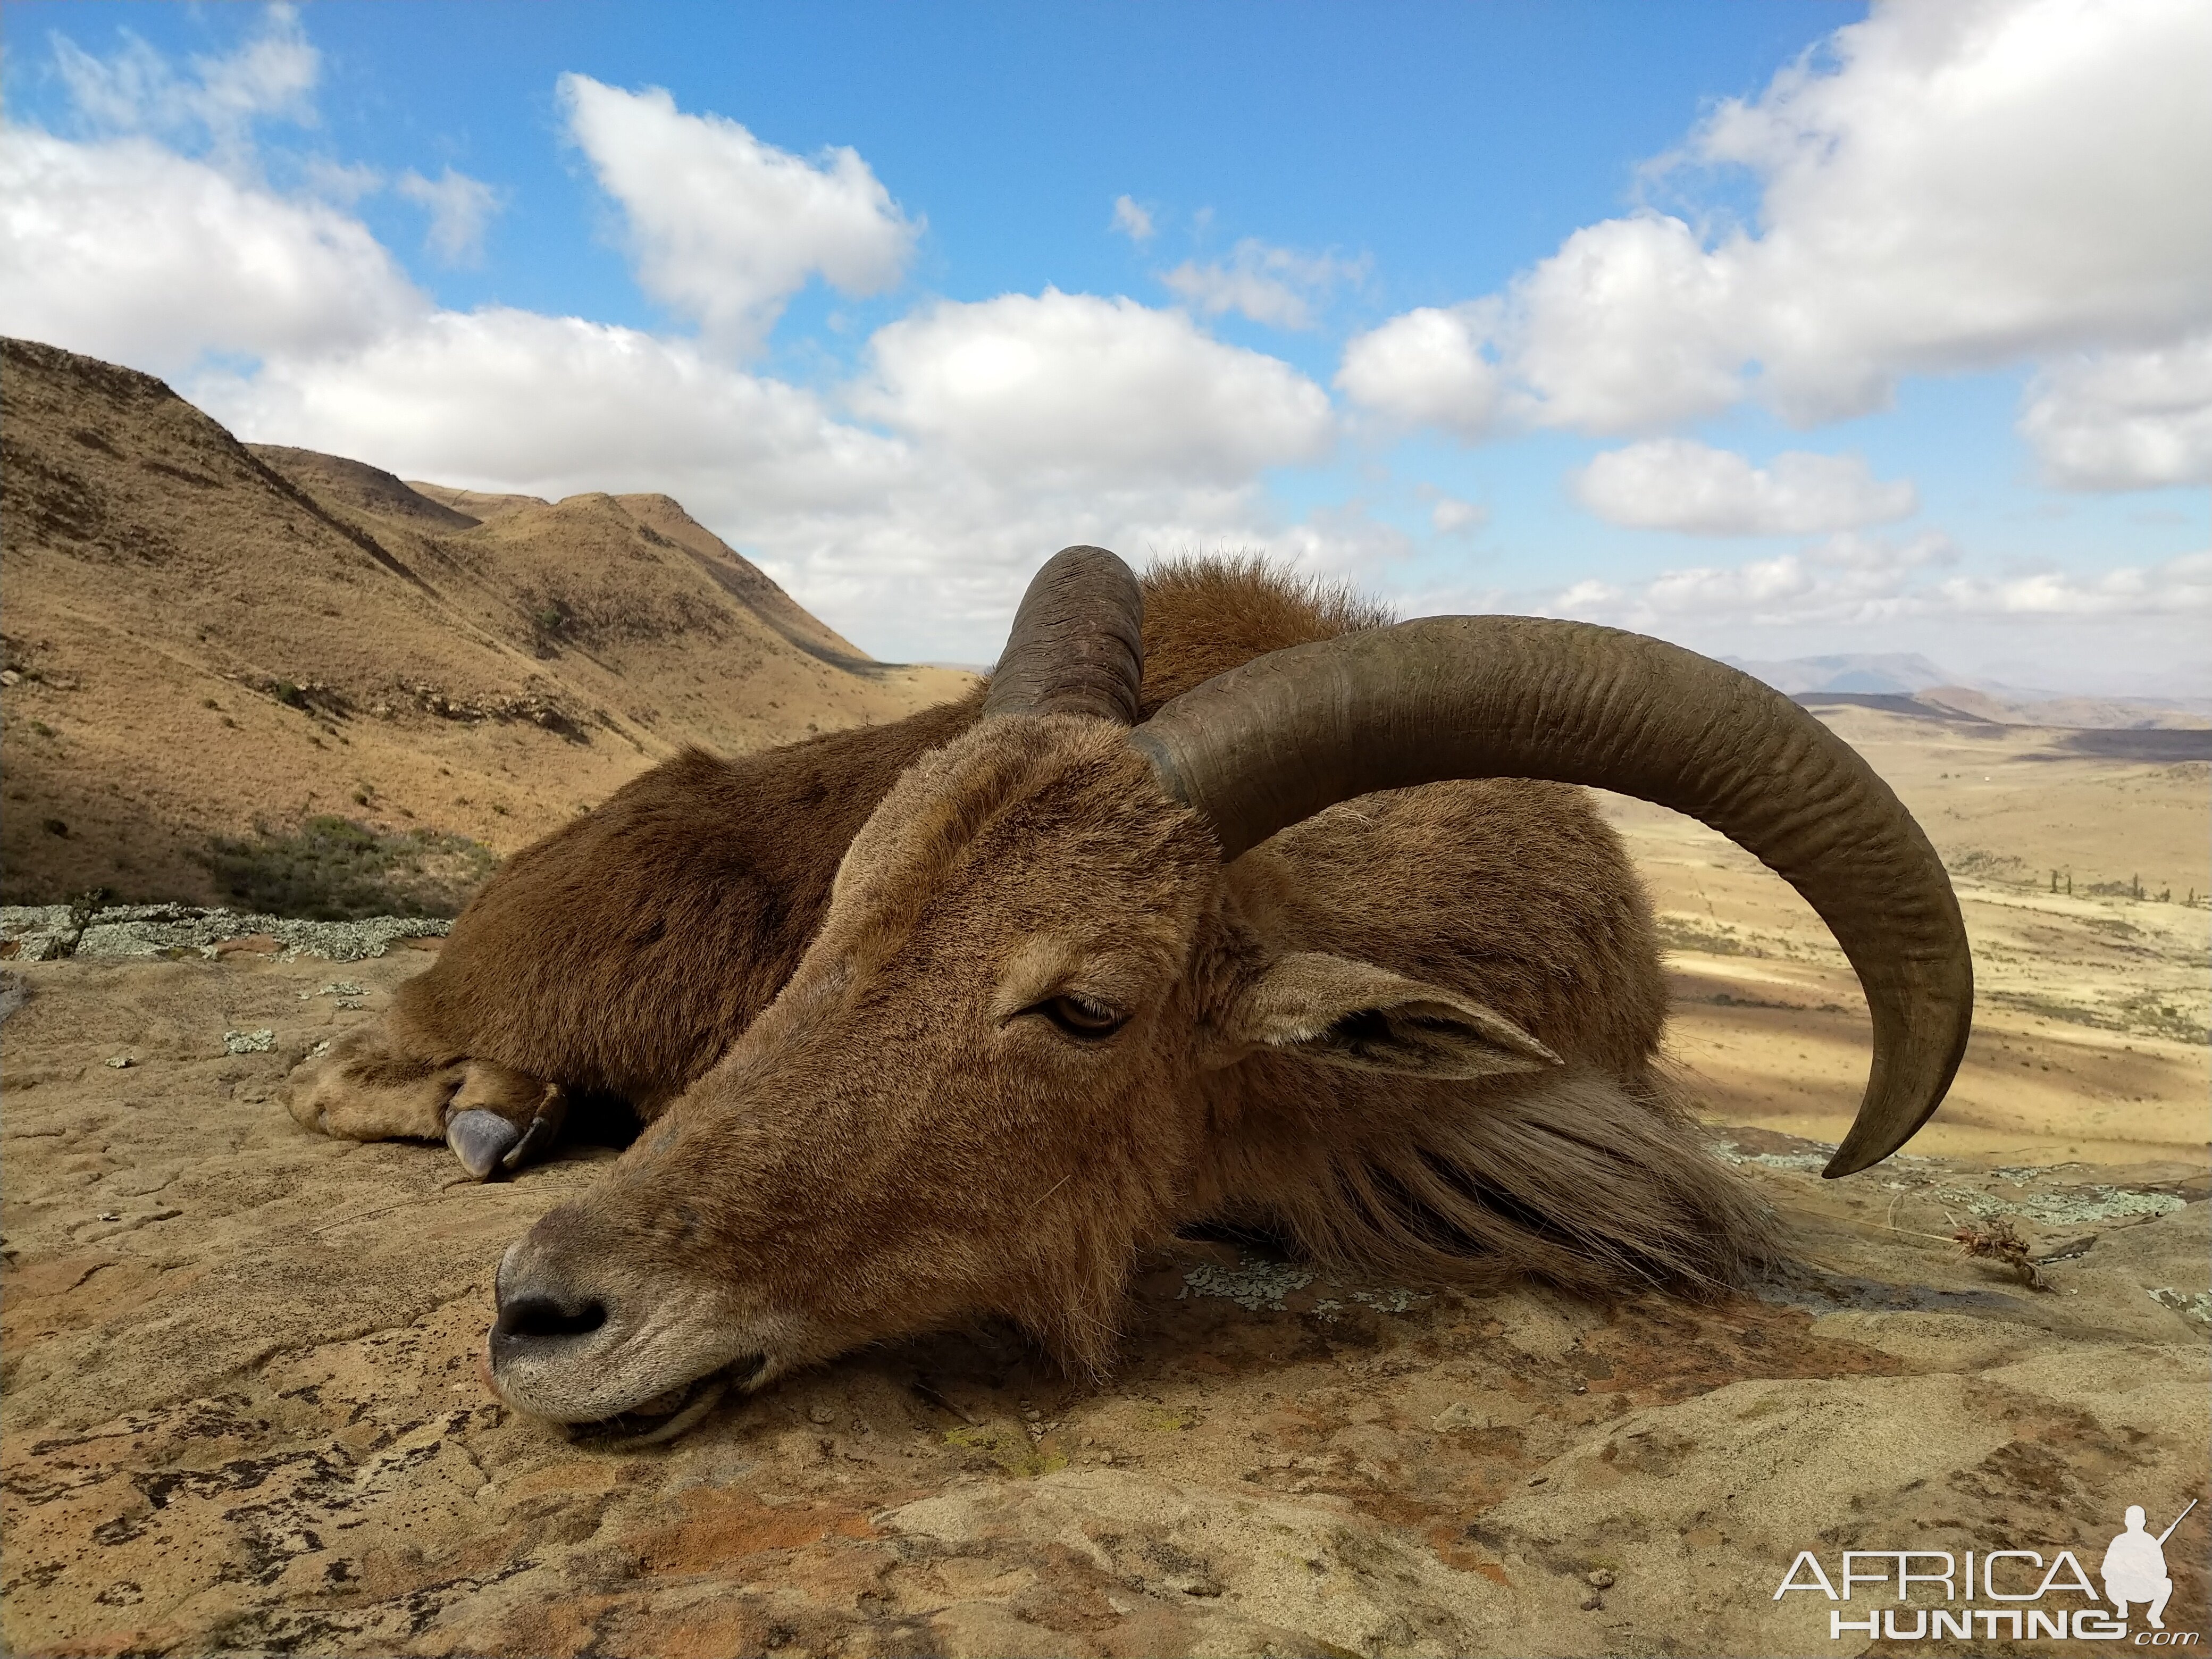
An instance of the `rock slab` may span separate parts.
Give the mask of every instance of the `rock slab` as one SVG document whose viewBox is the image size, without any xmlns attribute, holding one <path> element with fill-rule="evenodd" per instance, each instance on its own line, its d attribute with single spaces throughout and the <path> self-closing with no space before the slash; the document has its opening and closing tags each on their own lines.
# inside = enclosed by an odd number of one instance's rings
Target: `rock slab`
<svg viewBox="0 0 2212 1659">
<path fill-rule="evenodd" d="M 1180 1246 L 1143 1264 L 1122 1370 L 1095 1389 L 1056 1376 L 1012 1333 L 982 1328 L 860 1355 L 717 1413 L 672 1447 L 619 1452 L 575 1442 L 499 1406 L 477 1376 L 498 1252 L 546 1207 L 588 1184 L 611 1149 L 584 1146 L 509 1183 L 477 1187 L 435 1146 L 339 1144 L 298 1131 L 276 1103 L 285 1071 L 317 1042 L 374 1012 L 426 954 L 405 950 L 345 965 L 265 954 L 10 963 L 22 997 L 8 1015 L 0 1324 L 5 1648 L 15 1653 L 1384 1655 L 1842 1652 L 1819 1595 L 1772 1596 L 1798 1552 L 1913 1548 L 2073 1550 L 2094 1569 L 2129 1503 L 2163 1522 L 2206 1489 L 2208 1275 L 2206 1174 L 2185 1165 L 2025 1170 L 1906 1158 L 1853 1182 L 1820 1183 L 1816 1146 L 1759 1130 L 1721 1136 L 1790 1218 L 1798 1261 L 1756 1295 L 1698 1307 L 1656 1297 L 1603 1310 L 1532 1291 L 1495 1297 L 1334 1281 L 1222 1245 Z M 2048 1290 L 1956 1249 L 1948 1223 L 2016 1218 Z M 2173 1630 L 2206 1628 L 2203 1505 L 2170 1544 Z M 267 1030 L 269 1048 L 227 1053 L 225 1033 Z"/>
</svg>

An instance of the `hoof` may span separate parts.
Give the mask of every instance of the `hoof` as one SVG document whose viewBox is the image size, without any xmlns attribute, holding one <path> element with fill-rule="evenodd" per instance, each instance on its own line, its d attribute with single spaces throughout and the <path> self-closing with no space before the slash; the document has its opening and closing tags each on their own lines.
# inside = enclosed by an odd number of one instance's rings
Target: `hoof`
<svg viewBox="0 0 2212 1659">
<path fill-rule="evenodd" d="M 499 1167 L 512 1168 L 524 1148 L 538 1133 L 538 1124 L 533 1123 L 528 1136 L 507 1119 L 487 1109 L 469 1109 L 454 1114 L 446 1127 L 447 1143 L 467 1172 L 476 1180 L 485 1181 Z"/>
</svg>

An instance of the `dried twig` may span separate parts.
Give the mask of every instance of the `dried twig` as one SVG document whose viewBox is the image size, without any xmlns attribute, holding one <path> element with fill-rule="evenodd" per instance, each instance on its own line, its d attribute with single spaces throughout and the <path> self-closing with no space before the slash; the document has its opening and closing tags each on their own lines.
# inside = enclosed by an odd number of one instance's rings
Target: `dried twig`
<svg viewBox="0 0 2212 1659">
<path fill-rule="evenodd" d="M 1984 1223 L 1970 1222 L 1960 1226 L 1953 1237 L 1969 1257 L 1992 1259 L 2003 1264 L 2023 1284 L 2032 1289 L 2048 1291 L 2051 1287 L 2028 1255 L 2029 1246 L 2008 1218 L 1997 1218 Z"/>
</svg>

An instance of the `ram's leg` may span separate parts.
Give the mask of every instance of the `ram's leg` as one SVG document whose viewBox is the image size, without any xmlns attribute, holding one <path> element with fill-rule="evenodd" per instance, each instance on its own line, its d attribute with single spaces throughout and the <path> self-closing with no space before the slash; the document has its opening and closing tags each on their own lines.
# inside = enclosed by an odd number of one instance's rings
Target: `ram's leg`
<svg viewBox="0 0 2212 1659">
<path fill-rule="evenodd" d="M 448 1103 L 466 1077 L 467 1061 L 457 1056 L 427 1054 L 394 1030 L 391 1020 L 379 1020 L 337 1037 L 325 1054 L 305 1063 L 292 1074 L 288 1108 L 301 1127 L 343 1139 L 363 1141 L 401 1138 L 437 1139 L 445 1135 Z"/>
<path fill-rule="evenodd" d="M 567 1114 L 567 1097 L 558 1086 L 489 1061 L 422 1052 L 422 1046 L 410 1042 L 401 1022 L 388 1018 L 345 1034 L 326 1054 L 295 1072 L 288 1104 L 301 1126 L 339 1138 L 362 1141 L 404 1138 L 445 1140 L 466 1170 L 479 1181 L 543 1154 L 558 1135 Z"/>
</svg>

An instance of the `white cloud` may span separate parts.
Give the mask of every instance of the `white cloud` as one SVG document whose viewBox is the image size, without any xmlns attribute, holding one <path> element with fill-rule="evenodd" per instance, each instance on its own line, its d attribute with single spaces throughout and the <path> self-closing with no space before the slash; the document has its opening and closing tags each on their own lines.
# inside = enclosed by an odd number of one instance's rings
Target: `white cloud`
<svg viewBox="0 0 2212 1659">
<path fill-rule="evenodd" d="M 1118 197 L 1114 204 L 1112 228 L 1140 245 L 1151 240 L 1156 234 L 1156 226 L 1151 212 L 1126 193 Z"/>
<path fill-rule="evenodd" d="M 501 307 L 469 313 L 436 312 L 364 343 L 331 351 L 280 355 L 248 375 L 207 373 L 191 384 L 190 394 L 241 432 L 372 459 L 395 471 L 535 493 L 655 489 L 721 467 L 770 511 L 824 504 L 856 486 L 879 489 L 900 469 L 902 447 L 836 421 L 811 392 L 726 367 L 688 342 L 665 340 L 630 329 Z"/>
<path fill-rule="evenodd" d="M 1727 566 L 1703 566 L 1669 570 L 1641 583 L 1577 582 L 1553 597 L 1547 611 L 1663 634 L 1731 624 L 1765 628 L 1882 625 L 1913 621 L 2039 619 L 2059 622 L 2159 620 L 2212 611 L 2212 553 L 2196 553 L 2149 565 L 2122 567 L 2094 575 L 2051 570 L 2005 574 L 1943 572 L 1960 563 L 1959 550 L 1938 532 L 1899 542 L 1843 534 L 1802 551 Z"/>
<path fill-rule="evenodd" d="M 70 94 L 78 119 L 88 131 L 103 135 L 149 133 L 176 139 L 204 140 L 219 161 L 231 166 L 242 162 L 250 149 L 252 122 L 271 117 L 311 125 L 315 114 L 309 96 L 319 77 L 319 55 L 307 39 L 292 6 L 271 5 L 264 13 L 261 32 L 229 55 L 191 57 L 188 74 L 181 75 L 143 38 L 125 30 L 122 47 L 105 60 L 86 52 L 64 36 L 53 37 L 54 68 Z"/>
<path fill-rule="evenodd" d="M 1496 307 L 1480 303 L 1449 309 L 1423 308 L 1404 313 L 1348 343 L 1335 383 L 1353 401 L 1401 425 L 1437 425 L 1473 441 L 1491 434 L 1498 419 L 1506 387 L 1499 369 L 1482 348 L 1493 324 Z"/>
<path fill-rule="evenodd" d="M 811 161 L 764 143 L 741 125 L 720 116 L 683 114 L 665 90 L 625 91 L 570 73 L 559 81 L 571 136 L 589 158 L 599 182 L 625 211 L 638 281 L 654 297 L 700 323 L 711 340 L 741 349 L 758 344 L 789 297 L 817 275 L 844 293 L 864 296 L 897 283 L 921 226 L 907 218 L 866 162 L 851 148 L 832 147 Z"/>
<path fill-rule="evenodd" d="M 8 331 L 167 374 L 179 372 L 208 351 L 252 354 L 323 351 L 362 342 L 427 309 L 427 302 L 360 222 L 320 202 L 289 200 L 138 137 L 77 144 L 26 127 L 0 131 L 0 312 Z"/>
<path fill-rule="evenodd" d="M 1958 551 L 1941 532 L 1929 533 L 1895 543 L 1843 533 L 1801 552 L 1727 567 L 1694 568 L 1665 572 L 1643 586 L 1632 602 L 1647 614 L 1678 617 L 1740 617 L 1766 626 L 1814 622 L 1874 622 L 1885 620 L 1927 603 L 1924 593 L 1915 592 L 1922 572 L 1956 562 Z"/>
<path fill-rule="evenodd" d="M 1470 360 L 1495 361 L 1510 386 L 1502 408 L 1518 421 L 1606 434 L 1657 430 L 1753 396 L 1807 425 L 1881 407 L 1899 374 L 1976 369 L 2075 350 L 2168 346 L 2212 318 L 2212 7 L 2181 0 L 1887 0 L 1747 100 L 1727 100 L 1652 177 L 1680 183 L 1697 167 L 1747 168 L 1761 187 L 1758 225 L 1700 235 L 1681 219 L 1649 211 L 1583 228 L 1486 308 L 1409 313 L 1350 343 L 1340 385 L 1369 407 L 1479 436 L 1496 426 L 1502 407 L 1494 376 L 1467 372 Z"/>
<path fill-rule="evenodd" d="M 1238 240 L 1227 260 L 1202 264 L 1189 261 L 1164 274 L 1161 279 L 1170 289 L 1209 316 L 1233 311 L 1256 323 L 1292 330 L 1306 330 L 1315 325 L 1315 307 L 1324 301 L 1340 282 L 1363 280 L 1368 269 L 1367 260 L 1345 261 L 1330 255 L 1304 255 L 1249 238 Z"/>
<path fill-rule="evenodd" d="M 1488 510 L 1481 505 L 1447 495 L 1439 495 L 1432 503 L 1430 516 L 1431 528 L 1439 535 L 1455 535 L 1481 527 L 1489 519 Z"/>
<path fill-rule="evenodd" d="M 2068 618 L 2087 617 L 2156 618 L 2212 612 L 2212 550 L 2179 556 L 2149 567 L 2124 567 L 2089 578 L 2061 570 L 1996 579 L 1960 577 L 1943 584 L 1939 591 L 1942 602 L 1954 614 Z"/>
<path fill-rule="evenodd" d="M 430 217 L 425 243 L 435 257 L 447 264 L 481 264 L 483 237 L 489 219 L 501 206 L 501 192 L 487 184 L 447 167 L 435 181 L 410 169 L 398 179 L 394 187 L 400 195 L 424 208 Z"/>
<path fill-rule="evenodd" d="M 1683 438 L 1648 441 L 1595 456 L 1573 479 L 1577 498 L 1593 513 L 1615 525 L 1711 535 L 1803 534 L 1849 529 L 1906 518 L 1917 509 L 1917 495 L 1911 481 L 1877 482 L 1862 459 L 1790 451 L 1776 457 L 1769 468 L 1755 468 L 1746 457 Z"/>
<path fill-rule="evenodd" d="M 2019 428 L 2038 455 L 2046 480 L 2066 489 L 2116 490 L 2212 482 L 2212 331 L 2205 331 L 2168 349 L 2080 355 L 2048 365 L 2030 387 Z"/>
<path fill-rule="evenodd" d="M 1741 275 L 1723 255 L 1708 252 L 1680 220 L 1650 216 L 1584 227 L 1513 286 L 1502 349 L 1516 385 L 1512 404 L 1517 415 L 1535 423 L 1607 434 L 1657 428 L 1723 410 L 1744 394 Z"/>
<path fill-rule="evenodd" d="M 1320 459 L 1333 438 L 1333 415 L 1323 390 L 1279 360 L 1214 340 L 1180 313 L 1151 309 L 1127 298 L 1109 299 L 1047 290 L 1039 296 L 1013 295 L 976 304 L 942 303 L 881 329 L 870 345 L 871 376 L 854 393 L 854 406 L 867 416 L 927 441 L 997 477 L 1040 471 L 1058 479 L 1167 478 L 1214 483 L 1247 480 L 1261 468 Z"/>
</svg>

